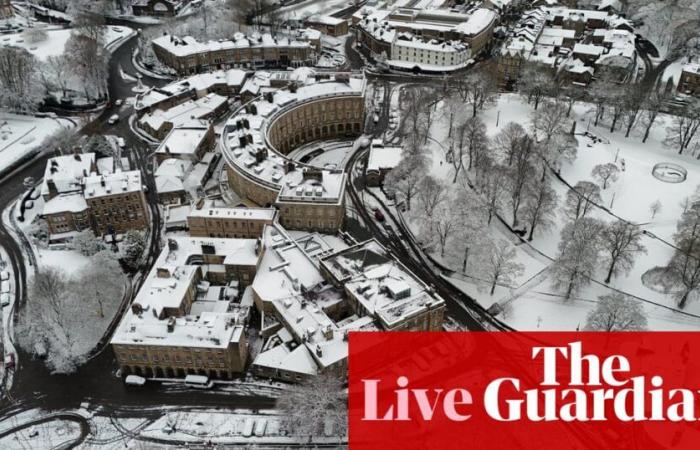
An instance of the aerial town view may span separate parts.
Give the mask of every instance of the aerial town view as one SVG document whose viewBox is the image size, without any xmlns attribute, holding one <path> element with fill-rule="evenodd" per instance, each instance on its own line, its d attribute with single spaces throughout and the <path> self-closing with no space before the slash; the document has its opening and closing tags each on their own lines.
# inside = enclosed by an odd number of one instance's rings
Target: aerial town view
<svg viewBox="0 0 700 450">
<path fill-rule="evenodd" d="M 0 0 L 0 302 L 0 449 L 350 448 L 348 419 L 350 336 L 383 332 L 433 332 L 456 333 L 700 331 L 700 0 Z"/>
</svg>

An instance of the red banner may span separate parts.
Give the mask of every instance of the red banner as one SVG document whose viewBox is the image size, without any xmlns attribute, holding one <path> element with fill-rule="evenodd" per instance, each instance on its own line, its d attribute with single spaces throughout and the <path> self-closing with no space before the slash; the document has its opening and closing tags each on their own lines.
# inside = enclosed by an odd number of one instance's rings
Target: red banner
<svg viewBox="0 0 700 450">
<path fill-rule="evenodd" d="M 349 420 L 351 449 L 531 449 L 543 450 L 584 449 L 679 449 L 700 449 L 700 333 L 362 333 L 350 333 L 349 386 Z"/>
</svg>

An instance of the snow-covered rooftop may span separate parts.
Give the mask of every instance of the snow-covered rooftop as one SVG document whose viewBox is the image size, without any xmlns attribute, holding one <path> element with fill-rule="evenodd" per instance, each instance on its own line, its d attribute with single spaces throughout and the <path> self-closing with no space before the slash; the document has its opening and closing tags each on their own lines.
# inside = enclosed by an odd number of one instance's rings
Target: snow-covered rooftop
<svg viewBox="0 0 700 450">
<path fill-rule="evenodd" d="M 190 36 L 186 36 L 182 38 L 170 35 L 164 35 L 157 38 L 153 39 L 152 44 L 161 48 L 176 56 L 182 57 L 209 52 L 249 48 L 280 47 L 295 47 L 300 48 L 313 46 L 310 42 L 291 39 L 284 37 L 274 37 L 268 33 L 263 34 L 255 33 L 251 36 L 247 36 L 242 33 L 235 33 L 232 39 L 215 41 L 201 42 Z"/>
<path fill-rule="evenodd" d="M 84 195 L 86 199 L 90 199 L 119 194 L 141 191 L 143 187 L 141 180 L 141 172 L 137 170 L 124 172 L 118 171 L 114 173 L 110 174 L 99 175 L 94 173 L 84 179 Z"/>
<path fill-rule="evenodd" d="M 211 206 L 205 206 L 200 208 L 193 208 L 189 214 L 189 217 L 220 218 L 241 219 L 267 221 L 273 221 L 276 215 L 276 209 L 272 208 L 234 208 Z"/>
<path fill-rule="evenodd" d="M 351 76 L 347 78 L 339 79 L 334 78 L 324 81 L 308 80 L 294 92 L 286 89 L 267 94 L 267 99 L 261 97 L 250 102 L 236 112 L 229 118 L 223 135 L 224 155 L 228 162 L 249 177 L 263 185 L 278 190 L 285 186 L 298 185 L 302 183 L 303 175 L 300 169 L 285 175 L 285 166 L 289 159 L 276 150 L 267 140 L 267 131 L 278 117 L 297 107 L 301 103 L 329 96 L 364 96 L 365 80 L 363 76 Z M 339 194 L 337 185 L 324 186 L 328 196 L 333 198 Z M 338 178 L 328 176 L 329 181 Z"/>
<path fill-rule="evenodd" d="M 153 130 L 158 130 L 166 123 L 172 123 L 174 127 L 186 124 L 195 119 L 201 119 L 208 116 L 228 101 L 227 98 L 214 93 L 211 93 L 204 97 L 193 101 L 190 100 L 166 110 L 157 109 L 151 113 L 145 114 L 138 122 L 148 124 Z"/>
<path fill-rule="evenodd" d="M 379 171 L 382 169 L 391 169 L 397 166 L 401 160 L 402 151 L 402 147 L 385 147 L 377 143 L 373 142 L 370 152 L 366 170 L 369 171 Z"/>
<path fill-rule="evenodd" d="M 201 120 L 191 120 L 174 127 L 159 146 L 155 153 L 165 154 L 184 155 L 191 155 L 195 153 L 202 143 L 206 136 L 211 126 L 208 122 Z"/>
<path fill-rule="evenodd" d="M 256 239 L 228 239 L 173 237 L 162 251 L 133 301 L 132 306 L 125 314 L 112 339 L 112 344 L 224 348 L 240 339 L 244 330 L 243 320 L 247 312 L 235 308 L 230 312 L 221 312 L 217 305 L 190 306 L 185 301 L 188 294 L 194 288 L 201 291 L 200 286 L 211 287 L 206 281 L 206 271 L 218 269 L 218 265 L 210 263 L 215 260 L 223 265 L 255 266 L 259 258 L 259 249 Z M 198 315 L 191 314 L 193 309 Z M 184 308 L 184 314 L 179 312 Z"/>
<path fill-rule="evenodd" d="M 41 195 L 49 195 L 49 180 L 55 184 L 58 193 L 64 193 L 80 191 L 83 179 L 93 171 L 93 167 L 95 163 L 95 153 L 78 154 L 59 156 L 50 158 L 47 162 L 41 189 Z"/>
</svg>

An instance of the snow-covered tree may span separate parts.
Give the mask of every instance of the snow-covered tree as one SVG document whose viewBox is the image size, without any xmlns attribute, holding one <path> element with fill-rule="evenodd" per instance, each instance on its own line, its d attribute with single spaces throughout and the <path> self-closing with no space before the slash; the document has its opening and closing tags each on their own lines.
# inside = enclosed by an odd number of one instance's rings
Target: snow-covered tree
<svg viewBox="0 0 700 450">
<path fill-rule="evenodd" d="M 123 293 L 123 282 L 119 265 L 112 256 L 104 252 L 99 252 L 92 257 L 91 262 L 80 274 L 71 277 L 64 271 L 50 267 L 43 267 L 36 274 L 29 287 L 29 300 L 25 309 L 21 311 L 20 323 L 18 327 L 19 342 L 26 350 L 31 352 L 36 344 L 47 347 L 47 364 L 54 373 L 69 373 L 74 371 L 84 362 L 85 357 L 105 331 L 108 321 L 105 310 L 106 306 L 110 306 L 110 311 L 116 310 Z"/>
<path fill-rule="evenodd" d="M 517 152 L 514 156 L 513 162 L 508 168 L 507 174 L 508 176 L 508 188 L 510 196 L 510 202 L 512 214 L 512 225 L 517 227 L 518 219 L 518 214 L 527 185 L 534 177 L 535 170 L 532 164 L 533 157 L 535 153 L 535 142 L 531 137 L 526 135 L 522 140 Z"/>
<path fill-rule="evenodd" d="M 487 256 L 483 262 L 484 277 L 490 286 L 490 293 L 492 296 L 497 285 L 511 286 L 514 282 L 516 278 L 522 275 L 524 271 L 524 265 L 515 261 L 517 254 L 515 247 L 505 240 L 499 240 L 496 242 L 492 242 Z"/>
<path fill-rule="evenodd" d="M 532 241 L 536 227 L 541 231 L 548 231 L 553 227 L 556 216 L 556 209 L 558 205 L 558 196 L 551 186 L 550 180 L 547 176 L 544 180 L 539 180 L 529 185 L 525 198 L 525 204 L 522 211 L 522 218 L 528 225 L 530 230 L 527 240 Z"/>
<path fill-rule="evenodd" d="M 686 150 L 696 141 L 698 130 L 700 130 L 700 101 L 695 101 L 688 105 L 678 114 L 673 116 L 671 123 L 666 130 L 666 137 L 664 142 L 666 145 L 674 147 L 678 149 L 678 154 L 682 154 Z"/>
<path fill-rule="evenodd" d="M 537 110 L 542 100 L 549 95 L 555 93 L 558 87 L 550 70 L 540 64 L 528 63 L 523 67 L 521 76 L 518 85 L 520 93 L 527 98 L 528 104 L 533 103 L 534 109 Z"/>
<path fill-rule="evenodd" d="M 82 232 L 74 237 L 71 243 L 72 248 L 82 254 L 82 255 L 90 257 L 101 251 L 105 250 L 105 246 L 103 241 L 95 236 L 92 232 Z"/>
<path fill-rule="evenodd" d="M 564 292 L 566 300 L 579 292 L 582 287 L 590 283 L 590 279 L 594 274 L 597 267 L 600 250 L 601 233 L 604 225 L 599 220 L 583 217 L 566 225 L 562 231 L 561 237 L 558 248 L 558 257 L 550 267 L 554 287 Z"/>
<path fill-rule="evenodd" d="M 508 175 L 505 167 L 497 164 L 489 164 L 482 172 L 481 181 L 478 186 L 482 199 L 482 203 L 487 215 L 487 224 L 490 225 L 493 217 L 499 215 L 502 211 L 502 203 L 508 192 Z"/>
<path fill-rule="evenodd" d="M 305 437 L 322 436 L 328 428 L 335 436 L 342 437 L 347 434 L 347 396 L 341 380 L 335 375 L 331 373 L 325 373 L 316 376 L 300 384 L 292 386 L 284 391 L 277 400 L 277 407 L 282 413 L 284 426 L 291 435 Z"/>
<path fill-rule="evenodd" d="M 609 183 L 615 182 L 618 178 L 620 171 L 616 164 L 612 163 L 606 163 L 602 164 L 598 164 L 592 169 L 591 176 L 599 181 L 602 185 L 602 189 L 605 190 Z"/>
<path fill-rule="evenodd" d="M 121 246 L 122 262 L 131 270 L 136 271 L 141 265 L 146 247 L 146 238 L 144 232 L 133 230 L 128 230 L 125 235 Z"/>
<path fill-rule="evenodd" d="M 700 284 L 700 204 L 694 203 L 683 213 L 677 227 L 677 233 L 673 236 L 677 248 L 669 264 L 667 272 L 673 282 L 678 288 L 676 294 L 679 308 L 684 309 L 691 294 L 696 295 Z"/>
<path fill-rule="evenodd" d="M 482 65 L 470 71 L 465 75 L 461 75 L 453 78 L 450 84 L 464 103 L 470 107 L 470 114 L 472 118 L 476 118 L 478 111 L 483 109 L 485 105 L 492 101 L 498 88 L 494 82 L 495 78 L 492 72 L 492 67 L 488 65 Z"/>
<path fill-rule="evenodd" d="M 516 155 L 519 151 L 521 145 L 526 136 L 526 131 L 521 125 L 515 122 L 508 122 L 503 128 L 493 139 L 493 147 L 507 166 L 511 165 Z"/>
<path fill-rule="evenodd" d="M 580 218 L 585 217 L 594 204 L 598 204 L 601 202 L 600 187 L 594 183 L 586 181 L 579 181 L 572 189 L 567 192 L 564 209 L 565 213 L 570 220 L 574 221 Z"/>
<path fill-rule="evenodd" d="M 81 82 L 85 96 L 89 100 L 95 98 L 100 98 L 106 95 L 107 89 L 109 55 L 103 44 L 100 40 L 96 40 L 87 32 L 83 33 L 72 33 L 66 44 L 65 53 Z"/>
<path fill-rule="evenodd" d="M 657 214 L 662 210 L 662 205 L 659 199 L 656 200 L 650 204 L 649 209 L 649 210 L 651 214 L 651 219 L 654 219 Z"/>
<path fill-rule="evenodd" d="M 36 58 L 25 49 L 12 46 L 0 46 L 0 106 L 13 111 L 28 112 L 35 110 L 39 100 L 38 75 Z"/>
<path fill-rule="evenodd" d="M 530 116 L 531 125 L 537 139 L 548 145 L 553 136 L 557 134 L 566 132 L 566 118 L 565 107 L 562 103 L 553 101 L 545 101 L 540 108 L 532 112 Z"/>
<path fill-rule="evenodd" d="M 440 256 L 444 257 L 449 244 L 453 239 L 458 230 L 462 225 L 459 211 L 451 204 L 446 202 L 442 202 L 434 209 L 432 214 L 425 219 L 428 223 L 427 228 L 433 232 L 429 233 L 433 236 L 439 248 Z"/>
<path fill-rule="evenodd" d="M 469 159 L 468 170 L 475 168 L 480 169 L 483 165 L 484 159 L 488 153 L 488 138 L 486 132 L 486 127 L 483 121 L 477 117 L 472 117 L 467 120 L 464 123 L 457 131 L 459 138 L 459 147 L 462 152 L 466 150 Z"/>
<path fill-rule="evenodd" d="M 605 281 L 605 283 L 609 283 L 612 277 L 622 273 L 629 273 L 633 265 L 635 256 L 640 253 L 646 253 L 646 248 L 642 245 L 641 241 L 643 233 L 639 226 L 620 220 L 619 220 L 605 227 L 601 235 L 601 245 L 608 269 Z"/>
<path fill-rule="evenodd" d="M 596 308 L 590 311 L 587 316 L 585 330 L 590 331 L 603 331 L 608 332 L 631 331 L 644 331 L 647 327 L 647 318 L 641 303 L 625 295 L 618 293 L 600 296 Z"/>
<path fill-rule="evenodd" d="M 439 205 L 447 200 L 448 191 L 447 190 L 447 186 L 441 181 L 430 175 L 426 175 L 420 182 L 418 189 L 417 195 L 419 203 L 421 206 L 421 212 L 427 220 L 433 215 L 435 210 Z"/>
<path fill-rule="evenodd" d="M 26 42 L 33 44 L 45 41 L 48 37 L 48 34 L 44 28 L 40 27 L 33 27 L 24 31 L 23 35 Z"/>
<path fill-rule="evenodd" d="M 641 117 L 641 122 L 644 127 L 644 133 L 642 141 L 644 143 L 646 142 L 649 136 L 651 129 L 655 123 L 662 108 L 666 103 L 669 97 L 662 89 L 655 88 L 648 95 L 645 100 Z"/>
</svg>

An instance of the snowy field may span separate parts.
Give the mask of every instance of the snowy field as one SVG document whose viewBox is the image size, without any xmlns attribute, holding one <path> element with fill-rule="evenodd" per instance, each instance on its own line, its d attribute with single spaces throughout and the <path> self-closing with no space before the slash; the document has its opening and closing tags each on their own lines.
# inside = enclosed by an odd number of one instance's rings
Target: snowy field
<svg viewBox="0 0 700 450">
<path fill-rule="evenodd" d="M 75 125 L 68 120 L 60 118 L 39 118 L 31 116 L 12 114 L 0 112 L 0 171 L 3 171 L 16 162 L 28 154 L 42 143 L 46 138 L 60 129 L 60 127 L 72 127 Z"/>
<path fill-rule="evenodd" d="M 48 36 L 46 40 L 29 44 L 22 33 L 13 35 L 3 36 L 0 39 L 0 45 L 6 46 L 10 45 L 24 48 L 34 55 L 41 61 L 45 61 L 50 56 L 58 56 L 62 54 L 66 44 L 73 30 L 60 28 L 58 29 L 47 29 Z M 105 44 L 108 46 L 116 41 L 129 35 L 132 31 L 130 28 L 122 26 L 110 26 L 106 28 L 105 39 Z"/>
<path fill-rule="evenodd" d="M 665 241 L 672 242 L 678 220 L 683 210 L 683 200 L 695 193 L 700 183 L 700 162 L 691 155 L 678 155 L 676 150 L 664 146 L 665 129 L 670 117 L 662 115 L 654 126 L 646 143 L 641 143 L 641 131 L 634 131 L 628 139 L 622 131 L 610 133 L 608 123 L 592 126 L 593 106 L 577 103 L 565 128 L 570 129 L 572 120 L 577 120 L 578 155 L 573 164 L 565 163 L 560 174 L 566 183 L 573 185 L 580 181 L 594 181 L 590 172 L 595 165 L 615 162 L 620 168 L 624 159 L 625 170 L 620 173 L 619 179 L 601 192 L 602 204 L 594 209 L 591 215 L 609 223 L 621 218 L 639 225 L 649 233 L 641 239 L 648 253 L 637 255 L 631 272 L 614 277 L 608 287 L 601 282 L 606 277 L 602 267 L 592 283 L 574 298 L 567 300 L 550 285 L 547 268 L 556 257 L 560 233 L 566 222 L 562 212 L 558 212 L 554 226 L 546 233 L 536 233 L 532 243 L 523 243 L 495 220 L 487 230 L 491 238 L 508 240 L 516 251 L 515 261 L 525 266 L 523 271 L 510 286 L 498 286 L 492 296 L 475 277 L 459 275 L 450 281 L 477 299 L 487 308 L 496 302 L 504 306 L 503 319 L 517 329 L 574 330 L 584 325 L 587 313 L 596 305 L 598 296 L 612 293 L 614 289 L 634 296 L 642 304 L 647 315 L 649 328 L 656 330 L 696 330 L 700 328 L 700 301 L 690 301 L 684 311 L 679 311 L 672 295 L 648 288 L 642 282 L 642 275 L 657 266 L 666 266 L 674 251 Z M 479 114 L 487 128 L 487 134 L 492 138 L 509 122 L 514 121 L 528 128 L 533 107 L 517 94 L 505 94 Z M 438 180 L 451 180 L 455 169 L 445 159 L 448 127 L 439 103 L 435 112 L 437 119 L 433 122 L 429 144 L 432 160 L 429 171 Z M 665 162 L 675 163 L 687 170 L 687 180 L 681 183 L 667 183 L 652 176 L 654 165 Z M 570 187 L 555 178 L 552 186 L 559 196 L 559 210 Z M 650 205 L 658 200 L 662 207 L 652 219 Z M 408 214 L 412 229 L 417 230 L 419 224 Z M 587 129 L 600 140 L 582 134 Z M 510 223 L 507 206 L 502 215 Z M 459 269 L 452 260 L 452 268 Z"/>
</svg>

